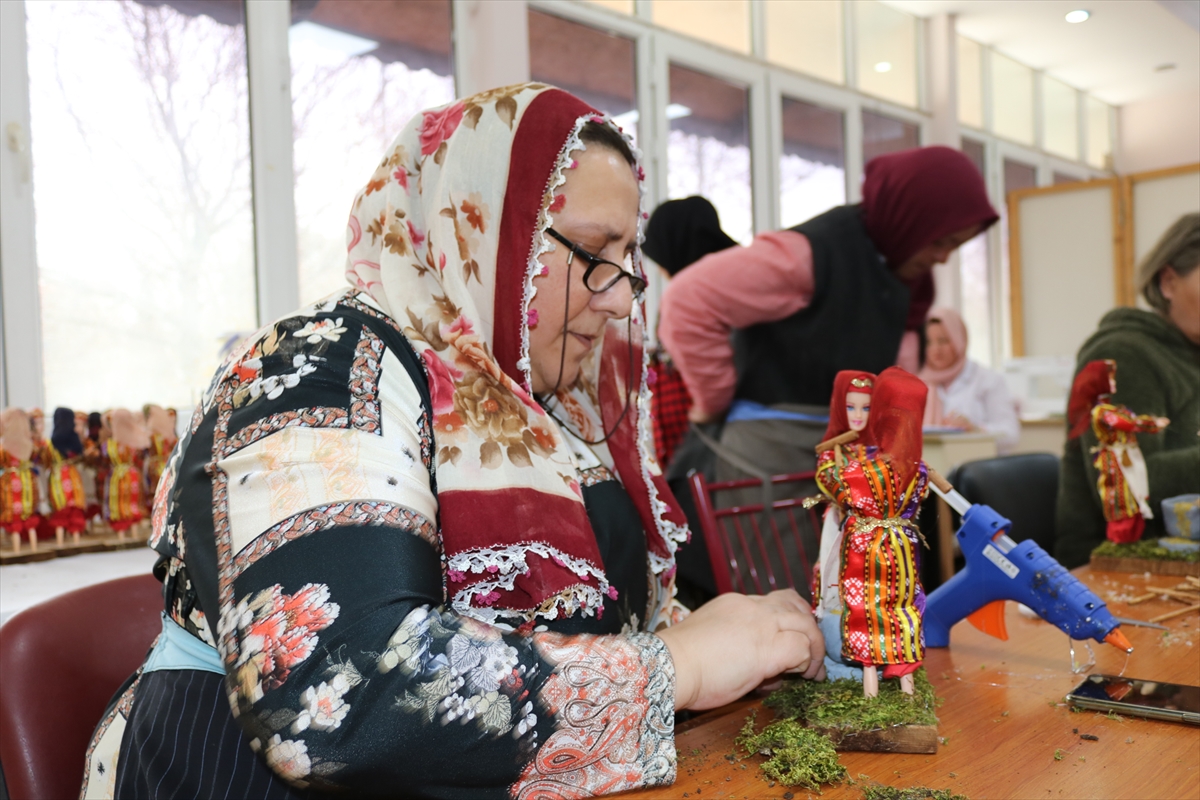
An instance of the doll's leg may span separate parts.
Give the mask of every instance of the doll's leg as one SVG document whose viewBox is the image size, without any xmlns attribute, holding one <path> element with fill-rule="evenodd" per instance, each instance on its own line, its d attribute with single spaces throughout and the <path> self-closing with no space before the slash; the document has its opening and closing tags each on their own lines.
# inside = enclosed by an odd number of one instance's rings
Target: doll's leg
<svg viewBox="0 0 1200 800">
<path fill-rule="evenodd" d="M 56 542 L 58 547 L 62 547 L 65 542 L 65 532 L 63 527 L 59 526 L 55 528 Z"/>
<path fill-rule="evenodd" d="M 915 682 L 913 673 L 909 673 L 900 677 L 900 685 L 903 692 L 909 695 L 913 695 L 915 691 Z"/>
<path fill-rule="evenodd" d="M 19 532 L 11 532 L 10 537 L 13 549 L 15 553 L 20 553 L 21 547 L 21 537 Z"/>
<path fill-rule="evenodd" d="M 36 528 L 29 528 L 27 534 L 32 552 L 38 552 L 38 541 Z"/>
<path fill-rule="evenodd" d="M 877 668 L 872 665 L 864 665 L 863 670 L 863 679 L 864 697 L 876 697 L 878 694 L 878 677 Z"/>
</svg>

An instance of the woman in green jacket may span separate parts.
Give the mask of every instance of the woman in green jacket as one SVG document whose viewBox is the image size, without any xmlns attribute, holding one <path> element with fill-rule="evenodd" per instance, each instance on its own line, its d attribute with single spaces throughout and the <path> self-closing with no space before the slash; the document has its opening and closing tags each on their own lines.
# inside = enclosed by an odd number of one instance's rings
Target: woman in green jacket
<svg viewBox="0 0 1200 800">
<path fill-rule="evenodd" d="M 1161 500 L 1179 495 L 1200 493 L 1200 268 L 1200 213 L 1185 214 L 1168 230 L 1138 268 L 1139 289 L 1154 311 L 1120 307 L 1104 315 L 1096 332 L 1082 346 L 1077 356 L 1076 371 L 1097 358 L 1117 361 L 1117 389 L 1112 401 L 1131 407 L 1137 413 L 1169 418 L 1170 424 L 1163 433 L 1138 435 L 1138 443 L 1146 462 L 1149 480 L 1149 505 L 1156 516 L 1147 520 L 1143 540 L 1153 540 L 1164 535 Z M 1098 442 L 1091 427 L 1066 443 L 1061 465 L 1056 520 L 1056 558 L 1069 569 L 1088 561 L 1092 549 L 1105 540 L 1105 524 L 1091 452 Z"/>
</svg>

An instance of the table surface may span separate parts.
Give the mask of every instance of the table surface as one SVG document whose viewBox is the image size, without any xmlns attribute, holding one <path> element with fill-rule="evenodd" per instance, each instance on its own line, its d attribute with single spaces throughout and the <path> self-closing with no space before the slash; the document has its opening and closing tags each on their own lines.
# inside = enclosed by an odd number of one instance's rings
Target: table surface
<svg viewBox="0 0 1200 800">
<path fill-rule="evenodd" d="M 1072 673 L 1068 638 L 1049 623 L 1021 616 L 1012 602 L 1006 604 L 1007 643 L 981 633 L 964 621 L 953 627 L 949 649 L 927 649 L 926 671 L 943 703 L 939 710 L 939 736 L 944 738 L 936 755 L 847 752 L 838 757 L 852 779 L 864 774 L 874 782 L 900 788 L 916 786 L 951 790 L 975 800 L 982 798 L 1200 798 L 1200 727 L 1128 717 L 1116 720 L 1092 711 L 1074 712 L 1062 700 L 1084 677 Z M 771 786 L 758 767 L 760 755 L 730 762 L 726 756 L 735 752 L 734 739 L 757 700 L 745 700 L 699 716 L 677 728 L 678 776 L 674 786 L 625 793 L 622 798 L 771 798 L 818 798 L 817 793 L 798 787 Z M 1193 612 L 1167 621 L 1168 631 L 1125 625 L 1121 628 L 1135 649 L 1130 656 L 1110 646 L 1093 642 L 1096 665 L 1087 671 L 1186 684 L 1200 684 L 1200 617 Z M 1146 586 L 1173 587 L 1182 581 L 1177 577 L 1090 571 L 1086 566 L 1075 573 L 1099 595 L 1116 616 L 1146 620 L 1184 604 L 1156 599 L 1130 607 L 1125 601 L 1146 592 Z M 845 784 L 822 787 L 821 799 L 862 798 L 859 788 Z M 772 718 L 770 709 L 760 709 L 759 725 Z M 1098 735 L 1099 741 L 1082 740 L 1078 734 Z M 1076 653 L 1085 659 L 1088 651 L 1077 643 Z"/>
</svg>

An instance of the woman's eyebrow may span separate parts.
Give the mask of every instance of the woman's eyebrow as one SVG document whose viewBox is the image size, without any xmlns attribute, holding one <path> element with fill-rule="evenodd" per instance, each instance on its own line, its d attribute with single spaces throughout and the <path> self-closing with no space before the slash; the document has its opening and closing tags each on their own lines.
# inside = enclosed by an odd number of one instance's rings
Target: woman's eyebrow
<svg viewBox="0 0 1200 800">
<path fill-rule="evenodd" d="M 606 241 L 617 241 L 625 237 L 624 233 L 619 232 L 612 228 L 600 223 L 582 221 L 571 225 L 572 229 L 581 229 L 581 235 L 593 234 L 603 236 Z"/>
</svg>

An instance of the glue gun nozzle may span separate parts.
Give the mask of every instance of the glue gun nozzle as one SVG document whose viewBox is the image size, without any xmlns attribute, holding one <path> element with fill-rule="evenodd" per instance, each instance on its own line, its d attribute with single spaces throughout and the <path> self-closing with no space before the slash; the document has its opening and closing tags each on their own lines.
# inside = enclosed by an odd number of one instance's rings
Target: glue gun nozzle
<svg viewBox="0 0 1200 800">
<path fill-rule="evenodd" d="M 1116 628 L 1103 640 L 1107 643 L 1119 648 L 1127 653 L 1131 653 L 1134 648 L 1118 627 Z"/>
</svg>

